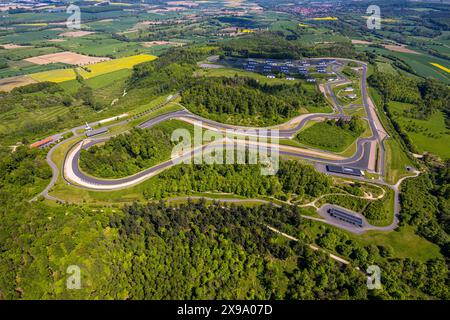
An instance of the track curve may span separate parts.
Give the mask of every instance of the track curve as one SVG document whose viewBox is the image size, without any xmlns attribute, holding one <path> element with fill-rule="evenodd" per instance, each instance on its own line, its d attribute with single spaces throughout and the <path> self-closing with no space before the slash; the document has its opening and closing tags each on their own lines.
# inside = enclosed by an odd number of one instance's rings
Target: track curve
<svg viewBox="0 0 450 320">
<path fill-rule="evenodd" d="M 304 126 L 309 121 L 322 118 L 332 119 L 347 118 L 332 89 L 331 85 L 342 85 L 350 81 L 338 71 L 339 65 L 334 65 L 333 69 L 339 79 L 326 85 L 328 93 L 334 102 L 334 113 L 329 114 L 325 113 L 313 114 L 300 116 L 294 127 L 285 130 L 282 125 L 265 128 L 251 128 L 224 124 L 193 114 L 186 109 L 165 114 L 142 123 L 136 127 L 143 129 L 150 128 L 164 121 L 175 119 L 199 125 L 206 129 L 224 133 L 228 130 L 237 130 L 240 135 L 248 136 L 273 137 L 284 139 L 292 139 Z M 73 147 L 64 161 L 63 176 L 66 181 L 76 186 L 94 190 L 115 190 L 129 187 L 139 183 L 178 163 L 181 158 L 185 159 L 208 150 L 214 146 L 205 145 L 193 150 L 177 159 L 169 160 L 131 176 L 117 179 L 103 179 L 90 176 L 82 172 L 79 167 L 79 162 L 81 150 L 90 148 L 95 145 L 106 141 L 110 138 L 101 138 L 99 139 L 87 139 L 80 142 Z M 381 137 L 376 126 L 371 112 L 366 83 L 367 71 L 367 65 L 358 61 L 360 68 L 362 68 L 361 87 L 363 102 L 367 112 L 367 119 L 371 128 L 372 136 L 367 138 L 359 138 L 356 143 L 356 151 L 353 156 L 346 158 L 336 156 L 330 152 L 290 147 L 278 145 L 280 155 L 283 155 L 302 158 L 316 162 L 328 163 L 351 166 L 366 171 L 369 165 L 371 150 L 371 145 L 374 141 L 381 144 Z M 347 61 L 344 59 L 332 59 L 338 61 Z M 287 123 L 296 123 L 294 119 Z"/>
</svg>

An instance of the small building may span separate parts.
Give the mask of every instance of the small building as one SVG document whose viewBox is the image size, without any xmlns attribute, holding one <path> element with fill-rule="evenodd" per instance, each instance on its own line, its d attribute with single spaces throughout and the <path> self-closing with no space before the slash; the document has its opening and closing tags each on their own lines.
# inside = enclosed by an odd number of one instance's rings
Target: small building
<svg viewBox="0 0 450 320">
<path fill-rule="evenodd" d="M 354 92 L 354 88 L 350 87 L 347 87 L 343 90 L 346 92 Z"/>
<path fill-rule="evenodd" d="M 357 98 L 357 95 L 355 94 L 350 94 L 346 96 L 346 98 L 351 99 L 353 100 Z"/>
<path fill-rule="evenodd" d="M 327 211 L 330 215 L 330 216 L 342 221 L 353 225 L 359 227 L 363 228 L 363 222 L 362 218 L 356 216 L 348 213 L 342 210 L 332 208 Z"/>
<path fill-rule="evenodd" d="M 86 132 L 86 136 L 89 137 L 90 137 L 102 134 L 108 132 L 108 129 L 106 128 L 102 128 L 95 130 Z"/>
<path fill-rule="evenodd" d="M 54 141 L 53 137 L 48 137 L 46 138 L 41 140 L 33 143 L 30 146 L 30 148 L 37 148 L 41 149 L 46 147 L 53 143 Z"/>
<path fill-rule="evenodd" d="M 275 79 L 275 75 L 267 75 L 267 78 L 271 79 Z"/>
<path fill-rule="evenodd" d="M 359 169 L 355 168 L 345 167 L 333 165 L 327 165 L 326 168 L 328 172 L 350 175 L 355 176 L 360 176 L 358 177 L 364 176 L 364 173 Z"/>
</svg>

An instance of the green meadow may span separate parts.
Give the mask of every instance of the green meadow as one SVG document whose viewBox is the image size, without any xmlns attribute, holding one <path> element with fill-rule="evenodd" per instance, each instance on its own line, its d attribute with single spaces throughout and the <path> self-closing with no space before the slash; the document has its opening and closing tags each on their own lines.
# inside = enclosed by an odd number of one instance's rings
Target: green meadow
<svg viewBox="0 0 450 320">
<path fill-rule="evenodd" d="M 323 149 L 335 152 L 342 152 L 346 150 L 357 138 L 354 134 L 335 125 L 328 124 L 327 122 L 322 122 L 315 124 L 301 132 L 297 135 L 296 140 L 306 145 L 316 148 Z"/>
<path fill-rule="evenodd" d="M 395 120 L 399 123 L 401 127 L 408 135 L 420 153 L 429 152 L 437 155 L 444 159 L 450 158 L 450 131 L 446 127 L 444 114 L 440 111 L 433 113 L 429 119 L 416 119 L 403 116 L 405 111 L 413 107 L 412 105 L 398 102 L 391 102 L 389 105 L 390 110 Z"/>
</svg>

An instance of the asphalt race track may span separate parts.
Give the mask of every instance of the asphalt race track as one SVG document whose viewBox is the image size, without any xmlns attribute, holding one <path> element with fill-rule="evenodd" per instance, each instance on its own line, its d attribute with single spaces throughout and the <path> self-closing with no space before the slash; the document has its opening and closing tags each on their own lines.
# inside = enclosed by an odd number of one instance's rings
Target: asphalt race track
<svg viewBox="0 0 450 320">
<path fill-rule="evenodd" d="M 149 128 L 167 120 L 176 119 L 191 123 L 223 134 L 231 130 L 235 131 L 241 136 L 249 136 L 265 138 L 291 139 L 301 130 L 308 121 L 323 118 L 332 119 L 349 118 L 343 114 L 343 109 L 339 104 L 330 85 L 343 85 L 350 81 L 338 71 L 339 65 L 333 65 L 333 69 L 339 80 L 326 84 L 327 92 L 335 103 L 333 114 L 312 114 L 302 117 L 300 121 L 291 128 L 287 129 L 276 129 L 284 125 L 275 126 L 270 128 L 256 128 L 242 127 L 224 124 L 195 115 L 185 109 L 161 115 L 137 126 L 142 129 Z M 64 162 L 64 177 L 69 183 L 93 190 L 114 190 L 137 184 L 159 172 L 174 165 L 172 159 L 131 176 L 112 180 L 96 178 L 85 174 L 79 169 L 79 161 L 81 149 L 87 149 L 96 144 L 104 142 L 110 138 L 82 140 L 75 148 L 76 152 L 70 156 L 70 163 Z M 375 140 L 380 146 L 382 137 L 375 125 L 368 99 L 366 80 L 367 68 L 365 64 L 360 62 L 362 70 L 361 85 L 364 105 L 367 112 L 367 119 L 371 128 L 372 136 L 368 138 L 360 138 L 357 142 L 356 153 L 352 156 L 344 159 L 332 160 L 316 155 L 309 154 L 306 149 L 279 146 L 280 155 L 303 158 L 315 162 L 350 166 L 365 171 L 369 169 L 369 163 L 371 155 L 371 143 Z M 380 152 L 380 161 L 384 153 Z M 328 151 L 319 151 L 324 154 Z M 197 150 L 192 155 L 201 151 Z M 380 151 L 384 151 L 381 146 Z M 379 168 L 384 167 L 380 164 Z M 336 61 L 345 61 L 340 59 Z"/>
<path fill-rule="evenodd" d="M 347 118 L 332 89 L 333 85 L 341 86 L 350 83 L 348 79 L 338 71 L 344 63 L 350 61 L 358 62 L 361 72 L 361 91 L 368 122 L 372 133 L 371 137 L 357 139 L 356 150 L 352 156 L 346 158 L 324 150 L 306 149 L 276 144 L 266 143 L 266 148 L 276 150 L 281 155 L 305 159 L 314 163 L 319 171 L 332 175 L 346 177 L 342 175 L 327 172 L 326 164 L 343 165 L 366 171 L 370 170 L 369 165 L 371 160 L 378 161 L 378 173 L 383 177 L 384 157 L 384 151 L 383 140 L 388 136 L 377 116 L 374 105 L 367 92 L 367 65 L 363 62 L 346 59 L 322 58 L 320 60 L 333 60 L 337 62 L 332 67 L 338 78 L 336 81 L 325 83 L 325 91 L 333 102 L 333 113 L 327 114 L 323 113 L 302 115 L 291 120 L 284 124 L 266 128 L 256 128 L 235 126 L 221 123 L 195 115 L 185 109 L 164 114 L 139 124 L 137 127 L 143 129 L 150 128 L 165 121 L 176 119 L 222 134 L 224 138 L 215 142 L 196 147 L 178 156 L 131 176 L 117 179 L 102 179 L 87 175 L 80 170 L 79 164 L 81 149 L 87 149 L 108 140 L 112 137 L 89 138 L 81 141 L 72 146 L 66 155 L 63 166 L 63 179 L 73 186 L 91 190 L 102 190 L 106 191 L 124 189 L 140 183 L 183 161 L 189 161 L 196 155 L 209 152 L 219 145 L 225 143 L 244 144 L 249 148 L 261 148 L 261 143 L 257 142 L 250 146 L 246 140 L 233 140 L 228 139 L 230 131 L 240 137 L 255 137 L 264 138 L 291 139 L 311 120 Z M 385 185 L 393 189 L 395 193 L 394 220 L 391 225 L 378 229 L 387 231 L 395 229 L 398 225 L 399 197 L 398 186 L 390 186 L 382 179 L 375 181 L 362 177 L 350 177 L 353 179 Z M 52 168 L 54 175 L 51 183 L 41 194 L 49 199 L 57 200 L 47 193 L 57 180 L 59 171 L 57 167 L 51 160 L 51 154 L 65 140 L 51 149 L 47 157 L 47 161 Z M 377 143 L 378 153 L 373 155 L 372 143 Z M 106 127 L 122 125 L 128 121 L 126 120 Z M 378 228 L 367 225 L 364 229 L 373 230 Z M 322 222 L 335 224 L 337 223 L 326 219 Z M 70 131 L 74 132 L 83 127 L 78 127 Z M 361 230 L 352 230 L 359 234 Z"/>
</svg>

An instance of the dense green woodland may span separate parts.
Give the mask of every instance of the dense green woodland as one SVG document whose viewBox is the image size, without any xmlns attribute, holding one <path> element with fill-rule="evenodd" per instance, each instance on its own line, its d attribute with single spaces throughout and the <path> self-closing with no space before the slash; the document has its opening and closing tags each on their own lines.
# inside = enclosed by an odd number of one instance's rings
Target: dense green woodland
<svg viewBox="0 0 450 320">
<path fill-rule="evenodd" d="M 156 60 L 136 65 L 133 69 L 133 73 L 129 81 L 129 87 L 133 89 L 143 89 L 147 93 L 158 95 L 173 91 L 181 90 L 191 83 L 193 73 L 197 68 L 196 63 L 214 53 L 210 50 L 201 50 L 200 48 L 182 49 L 177 48 L 170 51 Z"/>
<path fill-rule="evenodd" d="M 232 165 L 181 165 L 165 171 L 153 178 L 153 182 L 143 191 L 147 199 L 160 199 L 172 195 L 188 195 L 194 192 L 204 192 L 211 191 L 229 193 L 247 197 L 257 197 L 258 195 L 269 196 L 284 200 L 294 196 L 302 198 L 303 196 L 316 197 L 328 191 L 331 185 L 331 179 L 326 175 L 319 173 L 311 165 L 303 165 L 295 161 L 281 161 L 279 170 L 276 175 L 272 176 L 261 175 L 261 165 L 236 164 Z"/>
<path fill-rule="evenodd" d="M 0 296 L 5 299 L 18 298 L 101 298 L 132 299 L 203 299 L 207 298 L 240 299 L 312 299 L 423 298 L 427 297 L 448 298 L 447 269 L 443 260 L 432 260 L 426 263 L 390 257 L 389 248 L 372 246 L 363 247 L 352 241 L 341 231 L 330 229 L 316 240 L 319 245 L 352 258 L 357 266 L 363 267 L 376 261 L 383 269 L 383 290 L 367 292 L 365 276 L 351 266 L 341 266 L 322 253 L 313 251 L 306 246 L 311 239 L 303 234 L 303 229 L 310 226 L 300 218 L 301 211 L 293 207 L 276 208 L 270 205 L 250 208 L 189 203 L 176 208 L 159 203 L 144 205 L 134 204 L 116 212 L 107 209 L 102 212 L 73 206 L 18 205 L 12 210 L 2 210 L 0 256 Z M 82 272 L 82 290 L 65 290 L 66 267 L 72 264 L 80 265 Z M 267 229 L 266 224 L 303 238 L 300 242 L 289 241 Z M 18 216 L 14 215 L 17 209 L 23 213 Z"/>
<path fill-rule="evenodd" d="M 191 86 L 182 93 L 182 102 L 187 108 L 193 112 L 212 119 L 225 121 L 229 120 L 222 115 L 229 115 L 238 116 L 239 119 L 251 120 L 258 125 L 269 125 L 282 122 L 300 114 L 300 108 L 311 109 L 325 107 L 326 103 L 325 99 L 320 92 L 307 90 L 299 83 L 293 85 L 281 84 L 275 85 L 261 84 L 256 80 L 249 78 L 235 76 L 234 78 L 219 77 L 207 78 L 200 78 Z"/>
<path fill-rule="evenodd" d="M 443 250 L 446 257 L 450 257 L 450 164 L 448 160 L 446 164 L 438 167 L 432 167 L 430 174 L 424 174 L 415 179 L 406 180 L 402 187 L 401 199 L 402 207 L 401 215 L 403 224 L 404 223 L 416 226 L 419 234 L 440 246 Z"/>
<path fill-rule="evenodd" d="M 15 152 L 11 153 L 11 149 L 4 149 L 0 148 L 0 210 L 10 206 L 17 202 L 30 199 L 32 194 L 36 193 L 44 187 L 48 182 L 52 175 L 52 171 L 48 166 L 45 160 L 44 152 L 40 150 L 31 150 L 27 147 L 23 146 L 17 148 Z"/>
<path fill-rule="evenodd" d="M 80 157 L 80 166 L 82 170 L 94 176 L 106 178 L 114 178 L 128 176 L 153 166 L 166 160 L 169 158 L 174 144 L 171 141 L 171 131 L 158 128 L 152 128 L 147 130 L 137 129 L 133 129 L 131 132 L 114 137 L 106 142 L 104 145 L 96 145 L 87 150 L 82 150 Z"/>
<path fill-rule="evenodd" d="M 324 44 L 312 46 L 303 44 L 300 36 L 295 39 L 287 39 L 282 33 L 272 32 L 261 32 L 257 34 L 253 34 L 224 42 L 221 48 L 223 51 L 223 55 L 244 58 L 261 58 L 284 59 L 297 59 L 313 57 L 332 57 L 355 58 L 359 60 L 367 60 L 364 53 L 358 53 L 350 44 L 340 43 Z"/>
</svg>

